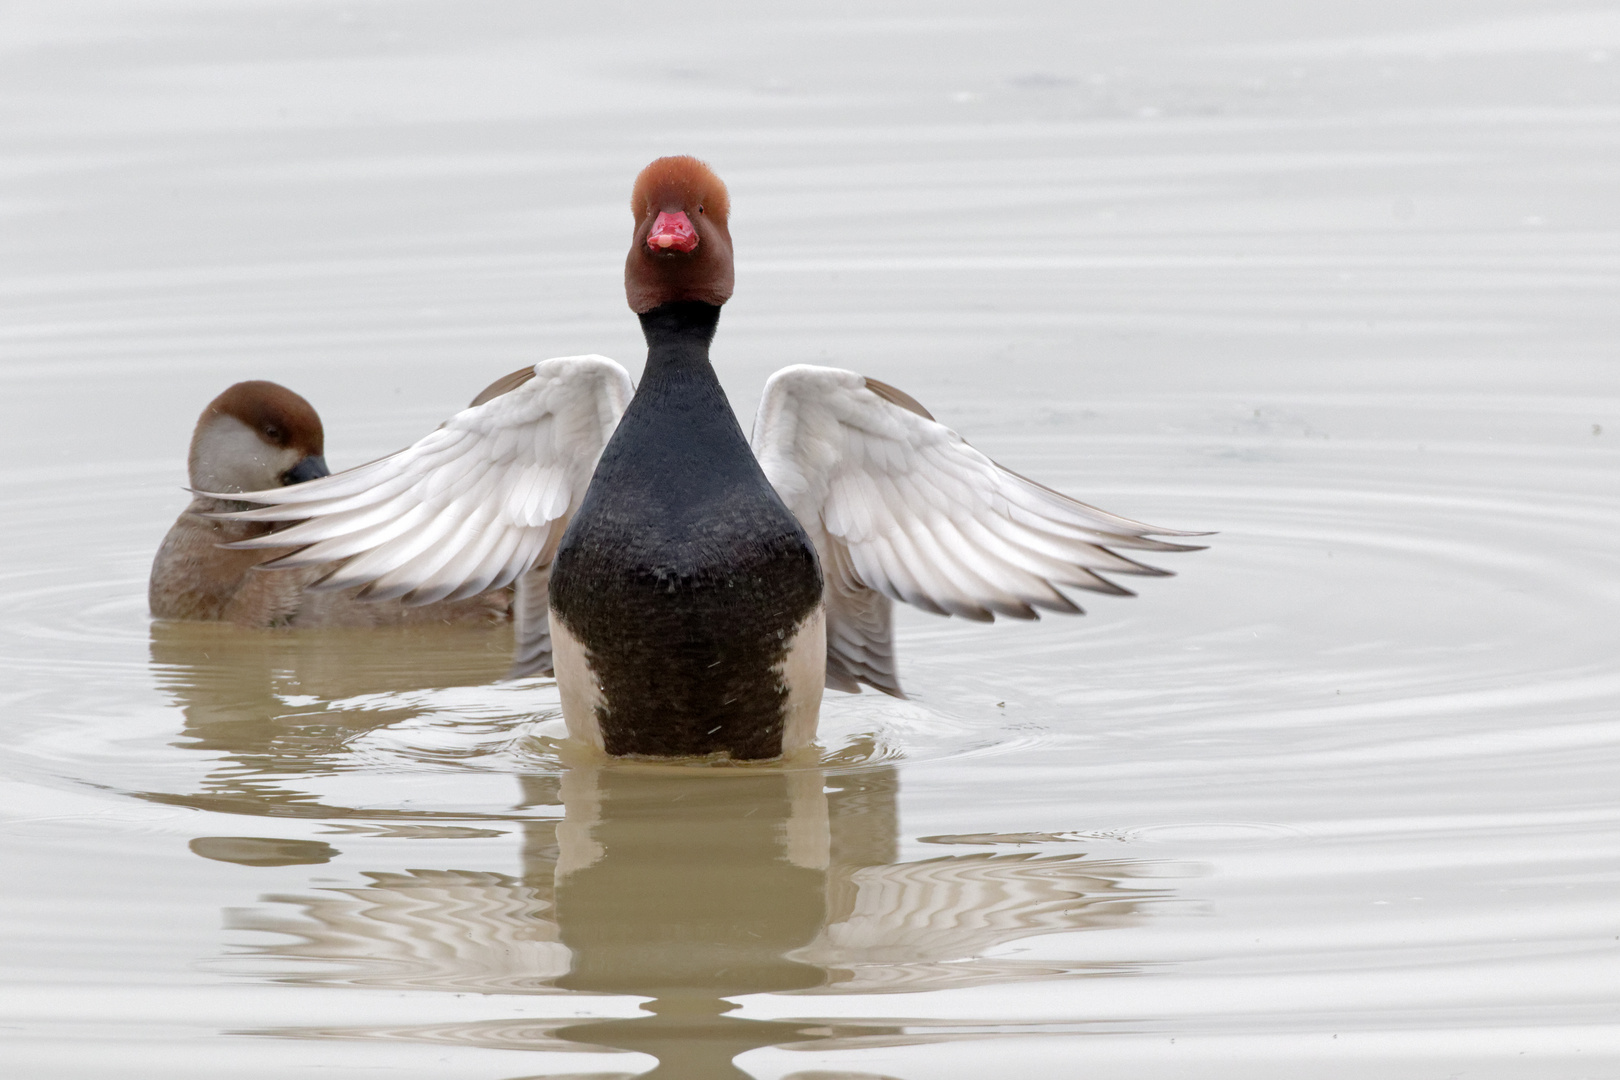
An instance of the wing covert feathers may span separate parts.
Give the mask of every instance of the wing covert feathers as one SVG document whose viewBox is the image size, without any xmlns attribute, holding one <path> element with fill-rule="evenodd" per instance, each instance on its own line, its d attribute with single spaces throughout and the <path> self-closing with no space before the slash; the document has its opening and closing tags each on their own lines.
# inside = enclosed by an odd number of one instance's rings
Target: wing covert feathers
<svg viewBox="0 0 1620 1080">
<path fill-rule="evenodd" d="M 827 582 L 828 686 L 854 690 L 859 682 L 900 696 L 891 637 L 891 600 L 902 601 L 935 613 L 991 622 L 997 615 L 1032 620 L 1040 610 L 1081 613 L 1065 589 L 1132 595 L 1103 574 L 1167 575 L 1114 550 L 1185 551 L 1197 548 L 1152 537 L 1203 535 L 1154 527 L 1097 509 L 1001 467 L 939 423 L 913 397 L 885 384 L 842 370 L 800 365 L 777 372 L 767 383 L 751 442 L 766 475 L 815 542 Z"/>
<path fill-rule="evenodd" d="M 370 599 L 398 598 L 411 605 L 463 598 L 511 583 L 530 570 L 555 543 L 584 494 L 597 461 L 633 392 L 628 373 L 615 362 L 599 355 L 551 359 L 497 381 L 471 406 L 404 451 L 326 478 L 284 488 L 225 496 L 232 500 L 261 504 L 262 508 L 221 516 L 246 520 L 295 521 L 290 527 L 231 547 L 297 547 L 265 567 L 331 566 L 312 588 L 337 589 L 364 586 L 360 596 Z"/>
</svg>

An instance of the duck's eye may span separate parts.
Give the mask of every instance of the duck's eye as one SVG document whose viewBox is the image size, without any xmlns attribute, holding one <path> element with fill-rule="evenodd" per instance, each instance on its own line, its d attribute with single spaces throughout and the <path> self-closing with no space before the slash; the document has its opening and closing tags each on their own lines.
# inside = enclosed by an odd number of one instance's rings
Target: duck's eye
<svg viewBox="0 0 1620 1080">
<path fill-rule="evenodd" d="M 281 443 L 284 438 L 284 431 L 278 426 L 272 424 L 266 426 L 263 430 L 263 434 L 268 441 L 276 443 Z"/>
<path fill-rule="evenodd" d="M 705 212 L 703 205 L 699 205 L 696 209 L 697 213 L 702 214 Z"/>
</svg>

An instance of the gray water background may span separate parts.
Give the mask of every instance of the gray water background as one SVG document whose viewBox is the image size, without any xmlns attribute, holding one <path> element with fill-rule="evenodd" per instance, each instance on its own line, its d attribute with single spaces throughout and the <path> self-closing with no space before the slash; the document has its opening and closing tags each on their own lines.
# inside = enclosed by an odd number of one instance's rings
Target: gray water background
<svg viewBox="0 0 1620 1080">
<path fill-rule="evenodd" d="M 71 0 L 0 8 L 0 495 L 6 508 L 0 556 L 0 1054 L 16 1077 L 627 1076 L 869 1077 L 1583 1078 L 1619 1075 L 1620 461 L 1620 7 L 1536 2 L 824 4 L 224 3 Z M 549 681 L 494 685 L 510 641 L 499 631 L 256 634 L 150 624 L 143 594 L 151 552 L 180 507 L 189 429 L 203 403 L 243 377 L 283 381 L 322 411 L 333 466 L 354 465 L 413 441 L 497 375 L 547 356 L 601 351 L 638 370 L 642 347 L 619 284 L 630 178 L 655 155 L 703 156 L 731 185 L 739 280 L 714 355 L 745 426 L 768 373 L 798 361 L 845 366 L 902 387 L 1001 462 L 1109 509 L 1168 526 L 1220 530 L 1208 552 L 1162 560 L 1180 574 L 1077 618 L 984 627 L 908 613 L 899 632 L 910 702 L 829 694 L 820 763 L 733 777 L 603 768 L 569 758 Z"/>
</svg>

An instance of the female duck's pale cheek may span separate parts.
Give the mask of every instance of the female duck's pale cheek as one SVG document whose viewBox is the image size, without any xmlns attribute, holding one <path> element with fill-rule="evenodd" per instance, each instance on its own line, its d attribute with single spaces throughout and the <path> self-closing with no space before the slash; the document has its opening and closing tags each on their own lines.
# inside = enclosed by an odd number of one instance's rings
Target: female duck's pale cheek
<svg viewBox="0 0 1620 1080">
<path fill-rule="evenodd" d="M 190 478 L 193 487 L 199 490 L 226 493 L 261 490 L 283 486 L 282 475 L 299 464 L 302 454 L 296 450 L 272 446 L 264 442 L 258 432 L 234 417 L 221 414 L 198 431 L 192 449 L 190 464 Z"/>
</svg>

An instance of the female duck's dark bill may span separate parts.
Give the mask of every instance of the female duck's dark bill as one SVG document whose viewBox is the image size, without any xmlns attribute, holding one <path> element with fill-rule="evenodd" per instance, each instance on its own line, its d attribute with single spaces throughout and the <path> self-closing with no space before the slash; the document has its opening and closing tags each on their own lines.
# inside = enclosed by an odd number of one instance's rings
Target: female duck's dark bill
<svg viewBox="0 0 1620 1080">
<path fill-rule="evenodd" d="M 291 485 L 329 476 L 329 469 L 323 455 L 313 455 L 305 457 L 281 476 L 285 484 Z"/>
</svg>

